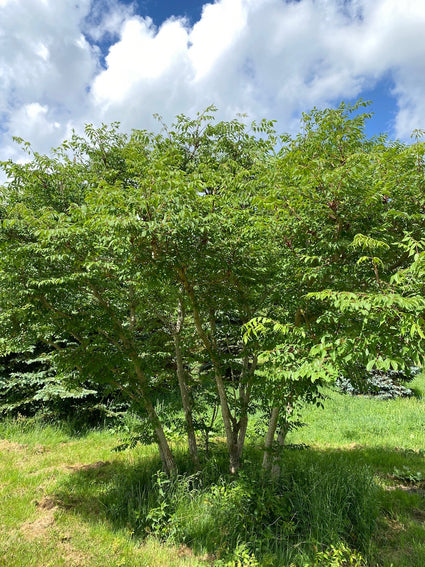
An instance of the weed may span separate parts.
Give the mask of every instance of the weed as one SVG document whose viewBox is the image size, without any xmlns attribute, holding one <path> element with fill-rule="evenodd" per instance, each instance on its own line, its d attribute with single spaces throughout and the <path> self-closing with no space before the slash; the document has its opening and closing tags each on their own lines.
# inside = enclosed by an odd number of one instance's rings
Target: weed
<svg viewBox="0 0 425 567">
<path fill-rule="evenodd" d="M 420 483 L 423 479 L 423 474 L 419 471 L 413 472 L 407 465 L 403 465 L 401 469 L 394 467 L 393 474 L 392 472 L 392 477 L 398 480 L 412 484 Z"/>
<path fill-rule="evenodd" d="M 346 567 L 350 566 L 357 567 L 366 567 L 366 563 L 363 557 L 357 552 L 349 548 L 344 543 L 340 543 L 337 545 L 332 545 L 324 551 L 317 552 L 314 557 L 314 567 Z M 305 567 L 309 567 L 307 564 Z"/>
</svg>

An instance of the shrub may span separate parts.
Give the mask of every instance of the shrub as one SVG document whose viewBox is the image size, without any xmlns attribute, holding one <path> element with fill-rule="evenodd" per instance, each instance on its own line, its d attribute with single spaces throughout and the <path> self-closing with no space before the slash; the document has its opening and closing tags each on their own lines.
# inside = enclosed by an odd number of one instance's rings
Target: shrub
<svg viewBox="0 0 425 567">
<path fill-rule="evenodd" d="M 418 368 L 412 367 L 408 374 L 392 370 L 385 372 L 376 370 L 368 372 L 360 371 L 357 375 L 351 376 L 341 376 L 336 381 L 336 386 L 341 392 L 353 395 L 368 395 L 375 396 L 381 399 L 390 399 L 400 397 L 408 397 L 413 395 L 413 391 L 402 383 L 410 382 L 419 372 Z"/>
<path fill-rule="evenodd" d="M 342 543 L 335 546 L 332 545 L 324 551 L 317 552 L 314 558 L 313 567 L 346 567 L 350 566 L 355 567 L 366 567 L 366 562 L 360 554 L 352 550 Z M 310 567 L 308 564 L 304 567 Z"/>
</svg>

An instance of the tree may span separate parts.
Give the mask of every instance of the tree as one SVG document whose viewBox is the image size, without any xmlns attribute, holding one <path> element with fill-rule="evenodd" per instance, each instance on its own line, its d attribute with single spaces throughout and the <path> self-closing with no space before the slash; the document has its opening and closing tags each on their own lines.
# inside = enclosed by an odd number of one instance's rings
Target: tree
<svg viewBox="0 0 425 567">
<path fill-rule="evenodd" d="M 173 129 L 157 136 L 136 130 L 131 136 L 118 133 L 117 126 L 86 129 L 86 140 L 75 136 L 56 151 L 55 158 L 36 155 L 27 165 L 3 164 L 11 180 L 3 190 L 2 271 L 2 321 L 4 353 L 40 341 L 56 350 L 58 369 L 114 385 L 143 406 L 156 437 L 165 471 L 173 473 L 175 462 L 153 403 L 153 392 L 172 359 L 185 413 L 191 458 L 197 463 L 188 370 L 207 362 L 211 367 L 225 426 L 231 470 L 235 473 L 239 466 L 247 425 L 250 394 L 256 363 L 256 353 L 242 343 L 240 327 L 268 302 L 267 288 L 275 274 L 273 256 L 277 251 L 266 245 L 270 228 L 255 221 L 258 214 L 252 204 L 257 170 L 262 168 L 261 156 L 269 150 L 269 142 L 251 136 L 240 122 L 211 124 L 211 116 L 203 114 L 193 121 L 181 116 Z M 166 380 L 175 388 L 174 378 L 170 374 Z M 197 336 L 182 344 L 192 332 Z M 270 124 L 261 127 L 265 133 Z"/>
<path fill-rule="evenodd" d="M 248 331 L 273 342 L 266 350 L 273 366 L 279 368 L 291 396 L 307 374 L 311 378 L 347 376 L 373 370 L 401 370 L 408 374 L 412 365 L 422 366 L 424 350 L 424 300 L 422 280 L 424 215 L 425 207 L 424 144 L 417 140 L 412 146 L 390 141 L 383 136 L 366 139 L 365 122 L 370 115 L 358 111 L 367 104 L 360 102 L 355 105 L 341 104 L 337 109 L 315 110 L 304 116 L 301 133 L 294 138 L 286 138 L 286 144 L 270 163 L 268 178 L 272 182 L 265 186 L 264 201 L 272 206 L 287 248 L 292 255 L 287 291 L 274 314 L 274 321 L 259 319 L 252 322 Z M 269 443 L 277 429 L 278 404 L 270 414 Z"/>
<path fill-rule="evenodd" d="M 116 124 L 96 129 L 88 125 L 84 139 L 75 135 L 49 157 L 33 154 L 28 164 L 3 163 L 10 180 L 1 191 L 1 355 L 21 351 L 41 342 L 55 353 L 55 367 L 79 384 L 86 379 L 116 387 L 135 402 L 148 419 L 166 472 L 172 475 L 177 468 L 155 404 L 159 391 L 181 397 L 189 449 L 194 468 L 199 465 L 196 430 L 205 400 L 216 400 L 223 420 L 231 473 L 240 468 L 250 413 L 260 409 L 268 419 L 265 466 L 274 465 L 268 457 L 276 434 L 282 441 L 299 404 L 306 401 L 321 403 L 319 385 L 356 364 L 404 366 L 421 361 L 423 345 L 408 338 L 423 333 L 423 304 L 419 294 L 420 252 L 411 266 L 410 245 L 421 247 L 420 235 L 423 228 L 423 147 L 419 142 L 411 147 L 379 138 L 368 140 L 364 133 L 365 114 L 357 114 L 359 106 L 341 105 L 337 110 L 314 111 L 304 117 L 303 132 L 294 138 L 276 135 L 273 121 L 249 127 L 239 121 L 214 123 L 213 107 L 192 120 L 180 115 L 174 124 L 157 135 L 142 130 L 123 135 Z"/>
</svg>

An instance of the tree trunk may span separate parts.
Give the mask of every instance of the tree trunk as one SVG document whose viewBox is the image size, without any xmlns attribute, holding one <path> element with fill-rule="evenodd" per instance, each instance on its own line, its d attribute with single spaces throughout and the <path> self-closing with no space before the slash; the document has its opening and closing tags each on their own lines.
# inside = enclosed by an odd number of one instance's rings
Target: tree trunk
<svg viewBox="0 0 425 567">
<path fill-rule="evenodd" d="M 177 473 L 177 468 L 166 437 L 159 419 L 151 402 L 145 398 L 145 407 L 148 413 L 149 418 L 154 429 L 164 470 L 167 475 L 171 476 Z"/>
<path fill-rule="evenodd" d="M 280 408 L 275 406 L 272 410 L 269 422 L 268 428 L 265 439 L 264 448 L 263 465 L 262 463 L 263 469 L 268 471 L 271 469 L 273 460 L 272 457 L 273 444 L 278 421 L 279 414 Z"/>
<path fill-rule="evenodd" d="M 220 406 L 226 435 L 226 439 L 229 456 L 229 470 L 231 474 L 236 474 L 240 467 L 240 460 L 238 444 L 237 426 L 228 406 L 227 397 L 222 376 L 218 366 L 214 362 L 216 383 L 220 401 Z"/>
<path fill-rule="evenodd" d="M 271 476 L 275 478 L 280 475 L 280 460 L 281 450 L 284 445 L 289 428 L 287 427 L 280 427 L 277 439 L 277 446 L 274 450 L 274 440 L 277 427 L 280 410 L 280 407 L 274 407 L 270 417 L 268 429 L 265 440 L 263 462 L 263 469 L 267 471 L 271 471 Z"/>
<path fill-rule="evenodd" d="M 219 398 L 222 417 L 226 435 L 226 440 L 229 456 L 229 469 L 231 474 L 236 474 L 240 467 L 240 463 L 243 444 L 239 447 L 238 436 L 240 423 L 233 417 L 229 407 L 227 395 L 224 383 L 222 370 L 215 342 L 214 331 L 214 320 L 210 313 L 209 320 L 211 328 L 211 338 L 208 336 L 203 327 L 193 287 L 187 279 L 184 269 L 180 269 L 179 275 L 184 288 L 190 300 L 195 327 L 198 335 L 208 352 L 213 366 L 217 390 Z M 245 437 L 246 429 L 244 424 L 244 431 L 241 439 Z"/>
<path fill-rule="evenodd" d="M 220 402 L 220 406 L 226 435 L 226 440 L 230 459 L 229 467 L 231 474 L 235 474 L 239 470 L 240 464 L 238 453 L 237 432 L 234 428 L 235 424 L 228 405 L 226 391 L 224 385 L 220 362 L 214 345 L 203 328 L 199 311 L 193 288 L 187 279 L 184 270 L 180 270 L 179 274 L 185 290 L 189 297 L 192 308 L 192 312 L 196 330 L 199 337 L 210 355 L 214 370 L 216 384 Z"/>
<path fill-rule="evenodd" d="M 240 461 L 241 459 L 244 446 L 248 424 L 248 416 L 249 415 L 245 414 L 241 416 L 239 423 L 238 442 L 237 441 L 238 451 L 238 457 Z"/>
<path fill-rule="evenodd" d="M 151 400 L 147 394 L 147 387 L 146 378 L 142 370 L 136 353 L 131 354 L 135 372 L 141 386 L 141 396 L 151 424 L 155 433 L 157 440 L 160 455 L 164 471 L 169 477 L 177 473 L 177 468 L 167 440 L 160 421 Z"/>
<path fill-rule="evenodd" d="M 251 391 L 254 378 L 254 375 L 257 364 L 257 357 L 254 356 L 250 367 L 248 354 L 245 354 L 244 359 L 242 376 L 241 377 L 241 384 L 239 390 L 239 398 L 242 404 L 241 415 L 239 423 L 238 444 L 239 461 L 242 457 L 242 453 L 245 441 L 248 424 L 248 409 L 251 396 Z"/>
<path fill-rule="evenodd" d="M 236 475 L 238 472 L 240 468 L 240 461 L 239 450 L 237 441 L 234 441 L 229 449 L 229 471 L 232 475 Z M 228 446 L 229 448 L 229 443 Z"/>
<path fill-rule="evenodd" d="M 134 343 L 128 335 L 121 322 L 116 316 L 108 300 L 104 298 L 100 290 L 95 287 L 90 281 L 88 285 L 94 296 L 99 302 L 108 312 L 118 332 L 123 347 L 118 347 L 121 351 L 131 359 L 140 389 L 143 403 L 156 436 L 160 455 L 164 470 L 168 476 L 175 474 L 177 470 L 173 456 L 166 438 L 160 421 L 148 393 L 147 379 L 141 367 L 139 358 Z M 117 346 L 112 338 L 108 338 L 112 343 Z M 130 310 L 130 320 L 131 318 L 131 308 Z M 133 312 L 134 317 L 136 312 Z"/>
<path fill-rule="evenodd" d="M 281 450 L 284 445 L 287 433 L 288 433 L 288 428 L 281 428 L 278 435 L 277 439 L 277 443 L 278 447 L 277 452 L 273 457 L 273 462 L 271 474 L 273 478 L 277 478 L 280 474 L 280 462 Z"/>
<path fill-rule="evenodd" d="M 173 335 L 175 349 L 177 370 L 177 375 L 181 396 L 185 417 L 186 431 L 187 429 L 188 444 L 190 456 L 195 469 L 199 469 L 199 461 L 195 431 L 193 422 L 191 402 L 186 382 L 181 349 L 180 336 L 176 331 Z"/>
</svg>

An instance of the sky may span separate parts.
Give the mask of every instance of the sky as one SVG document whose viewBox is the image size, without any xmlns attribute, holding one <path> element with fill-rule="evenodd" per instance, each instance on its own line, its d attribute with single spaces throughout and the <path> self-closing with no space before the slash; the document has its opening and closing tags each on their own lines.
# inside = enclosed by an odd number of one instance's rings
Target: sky
<svg viewBox="0 0 425 567">
<path fill-rule="evenodd" d="M 213 103 L 218 109 L 218 119 L 233 119 L 239 113 L 246 114 L 249 120 L 276 119 L 279 132 L 297 133 L 301 113 L 316 107 L 337 106 L 341 101 L 352 102 L 361 97 L 372 102 L 373 118 L 367 126 L 368 136 L 382 132 L 408 142 L 414 129 L 425 129 L 425 0 L 212 0 L 208 2 L 188 0 L 0 0 L 0 160 L 23 159 L 19 148 L 13 141 L 14 135 L 29 141 L 37 152 L 48 152 L 75 131 L 82 132 L 85 123 L 98 124 L 119 121 L 124 130 L 159 128 L 152 114 L 159 113 L 168 124 L 178 114 L 194 115 Z"/>
</svg>

